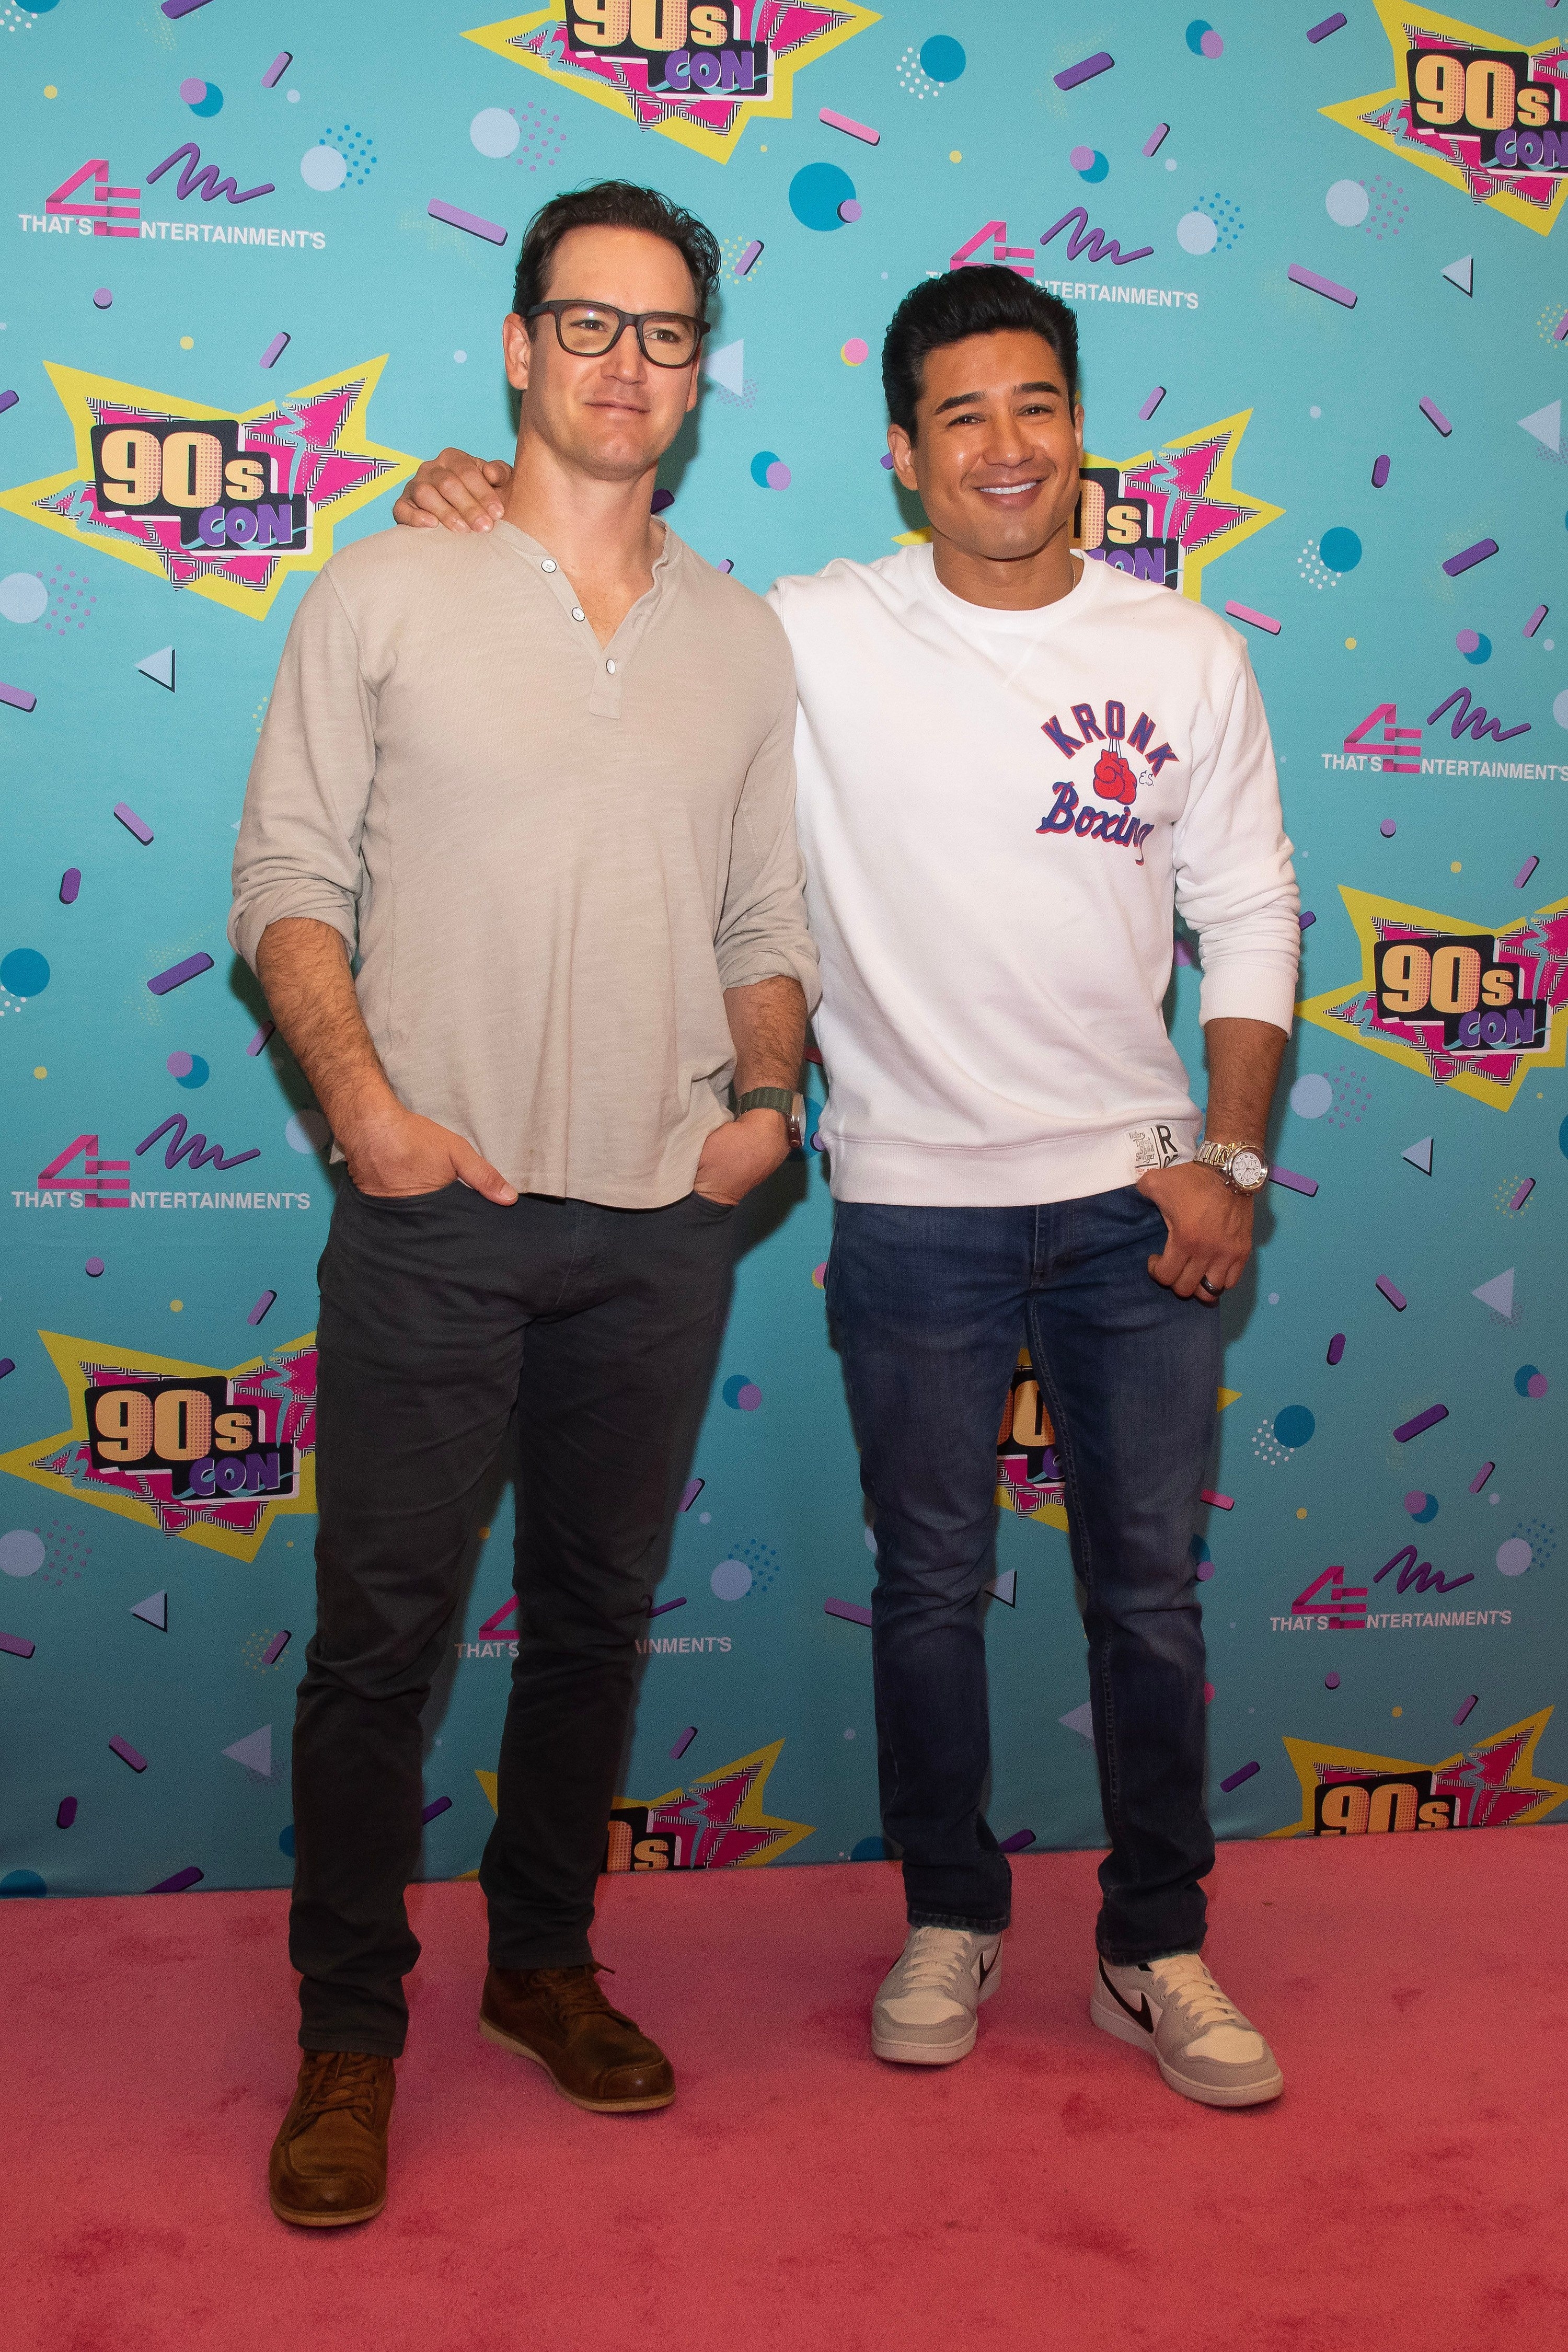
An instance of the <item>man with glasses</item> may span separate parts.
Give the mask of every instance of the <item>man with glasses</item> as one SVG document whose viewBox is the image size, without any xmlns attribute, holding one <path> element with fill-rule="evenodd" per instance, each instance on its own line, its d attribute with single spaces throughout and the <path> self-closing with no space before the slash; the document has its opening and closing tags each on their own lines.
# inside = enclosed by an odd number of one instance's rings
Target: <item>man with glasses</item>
<svg viewBox="0 0 1568 2352">
<path fill-rule="evenodd" d="M 497 1817 L 480 1870 L 490 1921 L 480 2032 L 546 2068 L 563 2095 L 595 2114 L 655 2109 L 675 2095 L 669 2061 L 599 1990 L 588 1935 L 632 1692 L 636 1647 L 710 1377 L 731 1283 L 731 1211 L 799 1139 L 798 1068 L 816 979 L 793 825 L 794 671 L 782 627 L 758 598 L 704 563 L 649 512 L 657 465 L 698 396 L 698 362 L 719 252 L 704 226 L 651 191 L 609 183 L 547 204 L 525 233 L 503 347 L 522 416 L 502 519 L 486 535 L 387 532 L 344 549 L 310 588 L 291 627 L 249 783 L 236 858 L 231 940 L 255 969 L 347 1163 L 320 1271 L 318 1619 L 300 1690 L 294 1744 L 296 1865 L 289 1953 L 302 1979 L 300 2084 L 271 2154 L 270 2200 L 281 2219 L 318 2228 L 370 2219 L 385 2202 L 387 2126 L 407 2018 L 402 1979 L 419 1954 L 403 1904 L 421 1836 L 421 1712 L 453 1631 L 487 1481 L 505 1444 L 516 1450 L 518 1648 L 500 1759 Z M 724 693 L 710 692 L 714 647 L 723 647 Z"/>
</svg>

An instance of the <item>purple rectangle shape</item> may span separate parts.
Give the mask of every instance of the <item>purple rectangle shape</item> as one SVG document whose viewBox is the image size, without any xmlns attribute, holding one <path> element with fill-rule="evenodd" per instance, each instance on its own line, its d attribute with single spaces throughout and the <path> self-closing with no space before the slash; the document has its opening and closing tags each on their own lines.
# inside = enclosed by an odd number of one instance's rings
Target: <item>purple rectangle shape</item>
<svg viewBox="0 0 1568 2352">
<path fill-rule="evenodd" d="M 1330 1366 L 1336 1366 L 1342 1360 L 1344 1352 L 1346 1334 L 1337 1333 L 1331 1338 L 1327 1352 L 1326 1360 Z"/>
<path fill-rule="evenodd" d="M 1022 1852 L 1037 1842 L 1037 1833 L 1029 1829 L 1022 1829 L 1000 1843 L 998 1850 L 1005 1854 Z"/>
<path fill-rule="evenodd" d="M 1261 1764 L 1253 1759 L 1222 1780 L 1219 1785 L 1222 1790 L 1229 1793 L 1259 1772 Z"/>
<path fill-rule="evenodd" d="M 1526 1178 L 1510 1199 L 1509 1205 L 1510 1210 L 1518 1210 L 1524 1204 L 1534 1187 L 1535 1181 L 1534 1178 Z"/>
<path fill-rule="evenodd" d="M 1304 931 L 1315 924 L 1317 919 L 1314 911 L 1308 909 L 1300 911 L 1298 919 L 1300 930 Z"/>
<path fill-rule="evenodd" d="M 267 1289 L 260 1295 L 247 1318 L 247 1323 L 252 1326 L 258 1325 L 276 1300 L 277 1295 L 276 1290 Z"/>
<path fill-rule="evenodd" d="M 1495 1462 L 1489 1460 L 1485 1462 L 1470 1483 L 1468 1490 L 1473 1496 L 1481 1492 L 1495 1469 Z"/>
<path fill-rule="evenodd" d="M 262 78 L 262 87 L 269 89 L 275 86 L 291 61 L 291 53 L 286 50 L 279 53 Z"/>
<path fill-rule="evenodd" d="M 285 1629 L 273 1637 L 263 1654 L 261 1664 L 265 1666 L 270 1666 L 276 1663 L 291 1639 L 291 1630 Z"/>
<path fill-rule="evenodd" d="M 148 980 L 146 984 L 149 992 L 161 996 L 204 972 L 213 968 L 213 959 L 205 953 L 196 953 Z"/>
<path fill-rule="evenodd" d="M 268 1020 L 258 1027 L 247 1046 L 247 1056 L 253 1057 L 259 1054 L 275 1033 L 275 1024 Z"/>
<path fill-rule="evenodd" d="M 1540 861 L 1538 856 L 1532 856 L 1526 861 L 1514 879 L 1513 887 L 1522 888 L 1528 882 L 1539 865 Z"/>
<path fill-rule="evenodd" d="M 30 1658 L 35 1653 L 36 1645 L 33 1642 L 25 1638 L 0 1632 L 0 1652 L 25 1659 Z"/>
<path fill-rule="evenodd" d="M 1348 20 L 1344 12 L 1337 12 L 1306 31 L 1306 37 L 1310 43 L 1316 44 L 1345 26 Z"/>
<path fill-rule="evenodd" d="M 0 1358 L 0 1379 L 9 1376 L 16 1369 L 15 1360 L 8 1357 Z"/>
<path fill-rule="evenodd" d="M 1452 1718 L 1455 1727 L 1459 1727 L 1465 1722 L 1479 1702 L 1479 1695 L 1473 1693 L 1466 1700 Z"/>
<path fill-rule="evenodd" d="M 1410 1420 L 1395 1427 L 1393 1433 L 1397 1443 L 1405 1443 L 1448 1417 L 1448 1408 L 1441 1403 L 1428 1408 Z"/>
<path fill-rule="evenodd" d="M 1374 458 L 1371 478 L 1373 488 L 1380 488 L 1385 486 L 1389 477 L 1391 458 L 1385 454 L 1381 454 Z"/>
<path fill-rule="evenodd" d="M 28 690 L 0 682 L 0 702 L 24 712 L 30 712 L 36 708 L 37 695 Z"/>
<path fill-rule="evenodd" d="M 1549 608 L 1544 603 L 1535 607 L 1524 626 L 1522 634 L 1527 639 L 1533 637 L 1547 614 Z"/>
<path fill-rule="evenodd" d="M 199 1866 L 189 1865 L 153 1885 L 147 1891 L 151 1894 L 174 1894 L 184 1891 L 203 1879 L 205 1874 Z"/>
<path fill-rule="evenodd" d="M 1381 1276 L 1375 1278 L 1375 1288 L 1399 1311 L 1405 1311 L 1408 1301 L 1389 1278 Z"/>
<path fill-rule="evenodd" d="M 442 1796 L 433 1801 L 423 1808 L 421 1817 L 422 1822 L 426 1824 L 447 1811 L 451 1809 L 452 1800 L 447 1796 Z"/>
<path fill-rule="evenodd" d="M 0 414 L 17 404 L 19 395 L 14 389 L 6 388 L 0 391 Z"/>
<path fill-rule="evenodd" d="M 649 1612 L 650 1620 L 659 1614 L 666 1613 L 687 1604 L 685 1596 L 680 1596 L 668 1602 L 650 1608 Z"/>
<path fill-rule="evenodd" d="M 1085 58 L 1056 74 L 1053 78 L 1057 87 L 1065 91 L 1070 89 L 1112 68 L 1114 60 L 1109 52 L 1098 52 Z"/>
<path fill-rule="evenodd" d="M 1346 308 L 1354 308 L 1359 298 L 1354 291 L 1300 266 L 1292 264 L 1288 268 L 1288 278 L 1308 289 L 1314 290 Z"/>
<path fill-rule="evenodd" d="M 135 1771 L 142 1772 L 147 1769 L 146 1759 L 127 1741 L 115 1734 L 110 1738 L 108 1744 L 114 1752 Z"/>
<path fill-rule="evenodd" d="M 872 1620 L 872 1612 L 868 1607 L 831 1599 L 825 1602 L 825 1612 L 856 1623 L 870 1626 Z"/>
<path fill-rule="evenodd" d="M 1168 133 L 1170 126 L 1163 122 L 1156 125 L 1149 139 L 1145 143 L 1142 152 L 1145 157 L 1153 157 Z"/>
<path fill-rule="evenodd" d="M 705 1481 L 701 1476 L 693 1476 L 687 1484 L 682 1495 L 679 1509 L 683 1513 L 689 1509 L 704 1488 Z"/>
<path fill-rule="evenodd" d="M 679 1736 L 669 1752 L 671 1760 L 679 1760 L 685 1753 L 698 1735 L 698 1727 L 692 1726 L 685 1728 Z"/>
<path fill-rule="evenodd" d="M 431 200 L 426 208 L 430 216 L 499 246 L 507 243 L 508 232 L 505 227 L 439 200 Z"/>
<path fill-rule="evenodd" d="M 67 1831 L 75 1824 L 79 1808 L 79 1800 L 73 1796 L 68 1796 L 62 1799 L 57 1811 L 57 1828 Z"/>
<path fill-rule="evenodd" d="M 268 344 L 260 358 L 259 365 L 264 370 L 268 370 L 273 366 L 291 339 L 287 331 L 280 331 Z"/>
<path fill-rule="evenodd" d="M 1274 1164 L 1269 1171 L 1271 1181 L 1308 1197 L 1314 1197 L 1319 1187 L 1317 1181 Z"/>
<path fill-rule="evenodd" d="M 740 256 L 735 265 L 735 275 L 740 278 L 747 275 L 763 251 L 763 240 L 753 240 Z"/>
<path fill-rule="evenodd" d="M 1553 331 L 1553 341 L 1562 341 L 1568 334 L 1568 311 L 1563 316 Z"/>
<path fill-rule="evenodd" d="M 154 836 L 153 830 L 127 803 L 121 802 L 114 804 L 112 813 L 118 821 L 140 841 L 145 845 L 153 843 Z"/>
<path fill-rule="evenodd" d="M 1490 538 L 1477 542 L 1445 562 L 1441 567 L 1448 576 L 1456 577 L 1499 552 L 1499 543 Z"/>
<path fill-rule="evenodd" d="M 1445 437 L 1451 435 L 1453 429 L 1451 422 L 1429 397 L 1423 396 L 1418 403 L 1420 410 Z"/>
<path fill-rule="evenodd" d="M 176 20 L 206 5 L 208 0 L 162 0 L 162 13 L 172 20 Z"/>
<path fill-rule="evenodd" d="M 1150 420 L 1166 395 L 1166 386 L 1155 384 L 1138 413 L 1141 421 Z"/>
</svg>

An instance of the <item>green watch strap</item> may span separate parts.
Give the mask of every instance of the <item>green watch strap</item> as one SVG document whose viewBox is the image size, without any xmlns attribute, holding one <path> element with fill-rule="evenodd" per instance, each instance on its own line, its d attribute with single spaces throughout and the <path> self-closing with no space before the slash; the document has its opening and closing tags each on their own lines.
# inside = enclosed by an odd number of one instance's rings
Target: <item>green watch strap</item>
<svg viewBox="0 0 1568 2352">
<path fill-rule="evenodd" d="M 739 1115 L 755 1108 L 770 1108 L 779 1111 L 788 1119 L 797 1117 L 800 1098 L 794 1091 L 778 1088 L 759 1088 L 751 1090 L 737 1098 L 736 1108 Z"/>
</svg>

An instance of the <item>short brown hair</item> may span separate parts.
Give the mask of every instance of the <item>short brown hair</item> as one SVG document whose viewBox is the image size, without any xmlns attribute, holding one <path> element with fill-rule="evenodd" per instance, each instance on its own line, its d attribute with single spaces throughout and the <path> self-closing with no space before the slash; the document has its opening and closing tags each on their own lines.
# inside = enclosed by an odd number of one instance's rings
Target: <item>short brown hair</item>
<svg viewBox="0 0 1568 2352">
<path fill-rule="evenodd" d="M 698 316 L 704 319 L 721 263 L 717 240 L 703 223 L 656 190 L 612 179 L 552 198 L 534 215 L 524 232 L 515 279 L 513 310 L 523 319 L 543 299 L 551 261 L 561 240 L 574 229 L 588 226 L 609 226 L 637 229 L 662 238 L 673 246 L 686 263 L 695 289 Z"/>
</svg>

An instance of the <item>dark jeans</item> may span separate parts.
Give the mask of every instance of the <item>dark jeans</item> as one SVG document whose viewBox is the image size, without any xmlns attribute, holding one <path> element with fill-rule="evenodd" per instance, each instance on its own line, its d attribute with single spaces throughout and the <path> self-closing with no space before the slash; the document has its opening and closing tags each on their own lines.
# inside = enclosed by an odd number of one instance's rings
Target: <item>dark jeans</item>
<svg viewBox="0 0 1568 2352">
<path fill-rule="evenodd" d="M 1205 1654 L 1191 1545 L 1215 1417 L 1221 1339 L 1216 1311 L 1163 1289 L 1146 1271 L 1166 1234 L 1155 1204 L 1131 1188 L 1038 1207 L 932 1208 L 839 1203 L 826 1286 L 861 1452 L 861 1484 L 874 1508 L 879 1575 L 872 1609 L 882 1814 L 887 1837 L 901 1849 L 910 1922 L 996 1932 L 1009 1920 L 1011 1872 L 980 1810 L 991 1760 L 981 1594 L 993 1571 L 997 1431 L 1018 1349 L 1026 1343 L 1055 1428 L 1076 1571 L 1084 1591 L 1092 1720 L 1110 1853 L 1100 1866 L 1100 1950 L 1122 1965 L 1202 1946 L 1213 1841 L 1205 1809 Z"/>
<path fill-rule="evenodd" d="M 376 1201 L 342 1185 L 320 1273 L 318 1619 L 299 1694 L 293 1755 L 296 1859 L 289 1953 L 301 1976 L 302 2047 L 399 2053 L 407 2024 L 402 1979 L 420 1952 L 403 1903 L 422 1843 L 422 1710 L 455 1627 L 467 1558 L 492 1469 L 505 1444 L 515 1447 L 519 1647 L 500 1748 L 497 1817 L 479 1874 L 489 1902 L 490 1961 L 511 1969 L 583 1964 L 632 1695 L 637 1646 L 714 1364 L 731 1282 L 732 1216 L 695 1196 L 644 1213 L 531 1195 L 503 1208 L 457 1184 L 429 1196 Z"/>
</svg>

